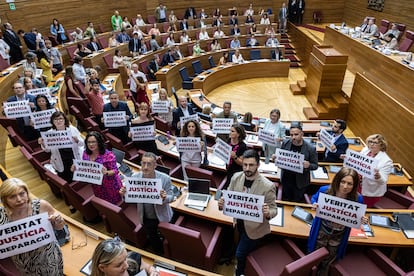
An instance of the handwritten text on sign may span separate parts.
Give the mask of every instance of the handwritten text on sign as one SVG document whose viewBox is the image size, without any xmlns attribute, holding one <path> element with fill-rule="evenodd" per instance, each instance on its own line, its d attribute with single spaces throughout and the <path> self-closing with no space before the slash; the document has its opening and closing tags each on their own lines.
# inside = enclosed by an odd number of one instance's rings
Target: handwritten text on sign
<svg viewBox="0 0 414 276">
<path fill-rule="evenodd" d="M 231 118 L 213 118 L 212 123 L 212 131 L 217 134 L 229 134 L 231 129 L 232 124 L 233 126 L 234 120 Z"/>
<path fill-rule="evenodd" d="M 263 214 L 262 207 L 264 203 L 264 195 L 257 195 L 225 190 L 223 190 L 224 201 L 223 214 L 230 216 L 234 218 L 263 223 Z"/>
<path fill-rule="evenodd" d="M 200 137 L 177 137 L 176 140 L 176 147 L 178 152 L 200 152 L 201 150 Z"/>
<path fill-rule="evenodd" d="M 365 215 L 366 205 L 356 202 L 344 199 L 323 193 L 320 193 L 318 199 L 318 207 L 316 211 L 316 216 L 325 219 L 348 227 L 355 228 L 359 228 L 361 223 L 361 217 Z"/>
<path fill-rule="evenodd" d="M 113 112 L 105 112 L 103 113 L 104 125 L 106 127 L 118 127 L 127 126 L 126 113 L 125 111 L 115 111 Z"/>
<path fill-rule="evenodd" d="M 346 156 L 344 160 L 343 166 L 346 167 L 351 168 L 355 170 L 361 175 L 374 180 L 375 170 L 377 168 L 378 162 L 377 160 L 373 158 L 352 150 L 347 149 Z"/>
<path fill-rule="evenodd" d="M 331 147 L 333 144 L 333 135 L 332 135 L 325 129 L 321 129 L 319 138 L 322 143 L 327 149 L 329 151 L 331 151 Z"/>
<path fill-rule="evenodd" d="M 290 151 L 277 148 L 276 151 L 276 156 L 275 163 L 277 167 L 299 173 L 303 173 L 303 171 L 304 155 L 300 153 Z"/>
<path fill-rule="evenodd" d="M 4 102 L 3 104 L 4 110 L 4 112 L 7 118 L 16 118 L 29 117 L 31 113 L 31 110 L 28 99 L 24 101 L 8 102 Z"/>
<path fill-rule="evenodd" d="M 0 225 L 0 259 L 3 259 L 12 256 L 31 251 L 54 241 L 56 240 L 52 225 L 48 219 L 48 213 L 42 213 L 37 215 L 11 222 L 6 224 Z"/>
<path fill-rule="evenodd" d="M 130 203 L 144 203 L 157 204 L 162 205 L 162 199 L 160 195 L 160 192 L 162 188 L 162 184 L 161 179 L 136 178 L 132 177 L 128 177 L 125 182 L 126 190 L 125 198 L 125 202 Z"/>
<path fill-rule="evenodd" d="M 218 138 L 216 141 L 216 144 L 214 145 L 213 154 L 222 160 L 227 164 L 229 164 L 231 156 L 232 148 L 229 144 L 225 143 L 222 139 Z"/>
<path fill-rule="evenodd" d="M 259 141 L 260 141 L 269 145 L 276 146 L 279 144 L 276 141 L 276 137 L 274 132 L 268 131 L 263 129 L 259 129 L 258 136 Z"/>
<path fill-rule="evenodd" d="M 73 176 L 73 180 L 85 182 L 93 184 L 100 185 L 102 184 L 103 174 L 102 172 L 103 166 L 102 164 L 96 162 L 83 160 L 75 160 L 74 158 L 73 163 L 76 169 Z"/>
<path fill-rule="evenodd" d="M 45 147 L 49 149 L 54 149 L 71 148 L 73 144 L 73 139 L 69 130 L 60 131 L 54 130 L 50 130 L 46 132 L 41 132 L 41 134 L 43 141 Z"/>
<path fill-rule="evenodd" d="M 132 140 L 135 141 L 142 141 L 155 140 L 155 135 L 154 125 L 150 125 L 148 126 L 141 126 L 131 127 L 130 130 L 132 136 Z"/>
<path fill-rule="evenodd" d="M 51 116 L 55 111 L 56 113 L 56 109 L 49 109 L 45 110 L 36 112 L 32 112 L 31 116 L 31 120 L 32 120 L 34 124 L 34 128 L 37 129 L 49 127 L 52 127 L 51 121 L 50 120 Z"/>
<path fill-rule="evenodd" d="M 167 101 L 152 101 L 152 112 L 157 113 L 168 113 L 169 111 L 169 102 Z"/>
</svg>

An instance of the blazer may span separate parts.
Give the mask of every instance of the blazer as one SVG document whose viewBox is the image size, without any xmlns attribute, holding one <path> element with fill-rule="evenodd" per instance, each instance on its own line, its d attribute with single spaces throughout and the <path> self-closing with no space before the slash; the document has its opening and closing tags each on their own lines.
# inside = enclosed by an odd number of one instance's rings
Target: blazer
<svg viewBox="0 0 414 276">
<path fill-rule="evenodd" d="M 129 52 L 139 52 L 141 48 L 141 40 L 139 39 L 137 39 L 137 41 L 136 45 L 134 45 L 135 41 L 135 39 L 133 38 L 129 41 L 128 46 Z M 134 46 L 136 46 L 135 50 L 134 47 Z"/>
<path fill-rule="evenodd" d="M 345 154 L 347 149 L 349 145 L 347 140 L 342 133 L 335 142 L 334 144 L 336 147 L 336 152 L 332 152 L 327 150 L 326 148 L 325 152 L 325 156 L 324 161 L 329 162 L 341 162 L 344 160 L 340 159 L 340 157 L 341 154 Z"/>
<path fill-rule="evenodd" d="M 304 160 L 310 162 L 310 166 L 304 170 L 302 174 L 298 173 L 295 173 L 296 177 L 296 187 L 300 189 L 310 185 L 310 171 L 318 169 L 318 159 L 316 150 L 314 146 L 313 146 L 304 139 L 303 142 L 300 153 L 304 155 Z M 291 139 L 286 139 L 282 144 L 281 149 L 287 150 L 291 150 L 292 143 Z M 281 169 L 281 181 L 282 185 L 285 185 L 283 177 L 285 169 Z"/>
<path fill-rule="evenodd" d="M 172 125 L 173 129 L 178 130 L 181 128 L 177 128 L 177 123 L 180 122 L 180 117 L 182 117 L 185 115 L 180 107 L 177 107 L 173 112 L 173 118 Z M 188 108 L 189 115 L 195 114 L 194 110 L 193 109 L 191 104 L 189 102 L 187 105 L 187 110 Z"/>
<path fill-rule="evenodd" d="M 269 180 L 260 174 L 258 174 L 252 185 L 249 193 L 257 195 L 264 195 L 264 201 L 269 207 L 269 212 L 270 218 L 275 217 L 277 213 L 276 202 L 276 189 L 274 184 Z M 269 221 L 268 219 L 264 218 L 262 223 L 255 222 L 249 221 L 244 221 L 245 230 L 247 235 L 250 239 L 258 239 L 263 237 L 271 232 Z M 244 187 L 245 177 L 244 172 L 236 172 L 231 179 L 228 190 L 230 191 L 243 192 Z M 234 219 L 234 223 L 236 223 L 236 219 Z"/>
<path fill-rule="evenodd" d="M 180 22 L 180 30 L 188 30 L 189 29 L 188 24 L 188 22 L 182 22 L 184 21 Z"/>
<path fill-rule="evenodd" d="M 93 52 L 95 52 L 96 51 L 92 43 L 93 42 L 89 42 L 86 47 L 92 51 Z M 95 43 L 97 47 L 97 50 L 101 50 L 103 48 L 98 44 L 100 43 L 96 42 Z"/>
<path fill-rule="evenodd" d="M 169 176 L 161 172 L 155 171 L 155 179 L 161 179 L 162 185 L 162 189 L 166 191 L 167 196 L 161 205 L 155 204 L 154 205 L 155 212 L 157 217 L 160 222 L 167 222 L 171 221 L 173 214 L 172 210 L 169 203 L 173 201 L 174 196 L 173 194 L 171 180 Z M 143 203 L 137 203 L 138 213 L 138 222 L 143 225 L 144 219 L 144 208 Z M 139 178 L 143 178 L 142 171 L 133 175 L 132 177 Z"/>
</svg>

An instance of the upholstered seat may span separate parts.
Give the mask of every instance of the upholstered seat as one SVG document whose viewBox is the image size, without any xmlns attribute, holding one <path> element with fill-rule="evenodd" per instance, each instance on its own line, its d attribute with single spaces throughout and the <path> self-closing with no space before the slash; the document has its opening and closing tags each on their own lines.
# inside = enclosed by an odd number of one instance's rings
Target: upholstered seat
<svg viewBox="0 0 414 276">
<path fill-rule="evenodd" d="M 187 68 L 185 67 L 183 67 L 179 69 L 179 71 L 182 81 L 182 85 L 183 89 L 193 89 L 192 78 L 188 76 Z"/>
<path fill-rule="evenodd" d="M 391 189 L 390 188 L 378 202 L 374 204 L 374 208 L 381 209 L 414 209 L 414 198 L 408 196 Z"/>
</svg>

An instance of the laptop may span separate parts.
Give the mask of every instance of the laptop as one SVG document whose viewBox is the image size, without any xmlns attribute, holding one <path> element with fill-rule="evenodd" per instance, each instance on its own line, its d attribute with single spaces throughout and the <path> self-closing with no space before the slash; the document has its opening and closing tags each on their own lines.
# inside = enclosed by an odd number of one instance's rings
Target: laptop
<svg viewBox="0 0 414 276">
<path fill-rule="evenodd" d="M 188 183 L 188 192 L 186 198 L 184 202 L 184 205 L 191 207 L 199 207 L 203 208 L 207 207 L 208 202 L 210 198 L 209 190 L 210 186 L 210 180 L 204 179 L 189 178 Z"/>
<path fill-rule="evenodd" d="M 125 152 L 122 151 L 115 148 L 112 148 L 112 151 L 114 154 L 115 155 L 118 168 L 118 170 L 128 177 L 132 175 L 132 171 L 128 165 L 123 162 L 125 156 Z"/>
</svg>

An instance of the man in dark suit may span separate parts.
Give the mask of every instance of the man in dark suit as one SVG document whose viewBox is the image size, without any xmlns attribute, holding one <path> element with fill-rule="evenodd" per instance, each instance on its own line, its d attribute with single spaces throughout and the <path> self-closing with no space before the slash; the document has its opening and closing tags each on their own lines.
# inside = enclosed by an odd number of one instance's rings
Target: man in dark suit
<svg viewBox="0 0 414 276">
<path fill-rule="evenodd" d="M 173 55 L 172 50 L 170 47 L 167 52 L 164 55 L 161 62 L 161 66 L 165 66 L 169 64 L 174 63 L 174 59 Z"/>
<path fill-rule="evenodd" d="M 22 47 L 20 39 L 16 33 L 14 32 L 11 24 L 7 22 L 4 25 L 5 30 L 3 34 L 4 41 L 10 46 L 10 53 L 9 51 L 10 57 L 10 64 L 13 64 L 23 59 Z"/>
<path fill-rule="evenodd" d="M 181 117 L 186 117 L 195 113 L 191 106 L 187 101 L 187 98 L 184 96 L 180 96 L 178 99 L 178 107 L 174 110 L 173 115 L 172 127 L 176 132 L 176 136 L 180 136 L 179 135 L 181 129 L 180 120 Z"/>
<path fill-rule="evenodd" d="M 148 72 L 148 76 L 150 80 L 155 81 L 156 79 L 155 73 L 159 70 L 159 57 L 156 53 L 153 58 L 149 63 L 147 67 Z"/>
<path fill-rule="evenodd" d="M 25 31 L 21 29 L 16 33 L 21 37 L 22 37 L 29 51 L 35 52 L 35 51 L 39 50 L 39 47 L 36 36 L 37 35 L 32 32 L 25 32 Z"/>
<path fill-rule="evenodd" d="M 187 8 L 185 12 L 185 16 L 183 16 L 187 19 L 196 19 L 197 17 L 197 15 L 194 7 L 191 7 Z"/>
<path fill-rule="evenodd" d="M 302 201 L 306 189 L 310 184 L 310 171 L 318 169 L 318 160 L 316 148 L 302 138 L 304 134 L 300 123 L 292 123 L 290 129 L 290 139 L 283 141 L 281 148 L 282 149 L 300 153 L 304 155 L 303 169 L 303 173 L 299 173 L 285 169 L 281 169 L 281 183 L 283 187 L 282 200 L 298 202 Z"/>
<path fill-rule="evenodd" d="M 326 149 L 325 150 L 324 157 L 324 161 L 329 162 L 340 162 L 344 161 L 340 158 L 341 155 L 346 153 L 346 149 L 347 150 L 349 145 L 347 140 L 343 134 L 343 133 L 347 126 L 345 121 L 340 119 L 336 119 L 332 127 L 332 131 L 329 132 L 334 135 L 333 142 L 335 143 L 331 146 L 330 150 Z"/>
<path fill-rule="evenodd" d="M 229 20 L 229 25 L 238 25 L 238 18 L 234 15 L 233 14 Z"/>
<path fill-rule="evenodd" d="M 135 56 L 139 55 L 139 52 L 141 48 L 141 41 L 138 36 L 138 33 L 134 31 L 133 38 L 129 41 L 128 48 L 131 55 Z"/>
<path fill-rule="evenodd" d="M 39 136 L 39 135 L 38 131 L 33 128 L 30 124 L 30 117 L 20 117 L 22 118 L 17 118 L 17 126 L 20 133 L 25 140 L 28 141 L 36 140 Z M 15 94 L 15 95 L 8 98 L 6 102 L 12 102 L 23 101 L 28 100 L 31 108 L 33 110 L 35 106 L 35 97 L 26 93 L 26 91 L 22 83 L 18 82 L 16 82 L 13 86 L 13 90 Z"/>
<path fill-rule="evenodd" d="M 86 47 L 92 51 L 92 52 L 96 52 L 102 49 L 98 42 L 97 43 L 97 39 L 96 36 L 94 36 L 90 38 L 90 42 L 88 43 Z"/>
<path fill-rule="evenodd" d="M 187 19 L 184 18 L 180 23 L 180 30 L 187 30 L 189 29 Z"/>
<path fill-rule="evenodd" d="M 127 126 L 115 127 L 109 127 L 108 130 L 109 132 L 118 138 L 121 139 L 122 143 L 125 144 L 129 142 L 130 140 L 128 136 L 129 127 L 129 123 L 132 118 L 132 114 L 126 102 L 119 101 L 119 95 L 115 92 L 110 92 L 109 97 L 110 102 L 105 104 L 103 108 L 103 112 L 110 112 L 125 111 L 127 124 L 125 125 Z M 103 123 L 103 119 L 102 117 L 102 121 Z"/>
</svg>

